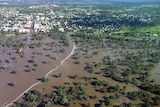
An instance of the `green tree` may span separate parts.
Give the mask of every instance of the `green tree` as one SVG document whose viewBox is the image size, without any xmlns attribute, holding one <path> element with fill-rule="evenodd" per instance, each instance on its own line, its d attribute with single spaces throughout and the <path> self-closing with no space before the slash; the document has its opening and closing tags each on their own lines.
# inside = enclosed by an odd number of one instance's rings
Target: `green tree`
<svg viewBox="0 0 160 107">
<path fill-rule="evenodd" d="M 112 105 L 112 99 L 110 98 L 105 98 L 105 102 L 104 100 L 105 104 L 106 105 Z"/>
</svg>

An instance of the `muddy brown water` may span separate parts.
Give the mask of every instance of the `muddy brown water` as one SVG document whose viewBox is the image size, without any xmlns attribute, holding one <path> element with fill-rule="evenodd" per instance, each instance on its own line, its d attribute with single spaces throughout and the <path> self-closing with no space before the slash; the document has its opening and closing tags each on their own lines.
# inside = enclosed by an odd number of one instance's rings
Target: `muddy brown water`
<svg viewBox="0 0 160 107">
<path fill-rule="evenodd" d="M 5 70 L 0 71 L 0 105 L 11 102 L 13 100 L 23 92 L 29 87 L 33 84 L 37 82 L 39 78 L 40 78 L 44 77 L 46 73 L 47 73 L 57 65 L 71 52 L 73 46 L 71 43 L 71 46 L 67 48 L 58 46 L 55 48 L 60 49 L 64 48 L 65 49 L 65 53 L 54 53 L 51 51 L 45 51 L 42 49 L 46 46 L 44 46 L 41 48 L 39 48 L 31 49 L 27 47 L 23 49 L 25 56 L 24 58 L 18 57 L 18 54 L 14 53 L 13 55 L 0 54 L 0 59 L 9 59 L 13 57 L 17 57 L 17 62 L 14 61 L 11 63 L 13 67 L 11 69 L 4 71 Z M 29 64 L 28 60 L 32 59 L 31 56 L 34 56 L 39 64 L 39 66 L 38 67 L 34 67 L 33 64 Z M 49 58 L 45 56 L 46 54 L 50 54 L 57 57 L 57 60 L 54 60 Z M 28 65 L 28 64 L 32 67 L 37 69 L 35 71 L 33 70 L 30 72 L 26 71 L 30 68 L 24 66 Z M 16 86 L 12 87 L 7 84 L 12 82 L 16 82 Z M 39 55 L 35 54 L 36 55 L 31 54 L 34 52 L 42 52 L 43 54 L 44 55 Z M 47 38 L 43 41 L 46 42 L 51 42 L 52 40 L 48 38 Z M 14 70 L 19 70 L 19 72 L 15 74 L 10 73 Z M 50 62 L 47 64 L 43 64 L 42 61 L 43 61 L 46 60 Z"/>
<path fill-rule="evenodd" d="M 108 50 L 106 51 L 100 51 L 99 55 L 92 55 L 92 57 L 89 56 L 94 52 L 90 51 L 89 50 L 89 54 L 85 55 L 81 55 L 80 59 L 78 60 L 82 63 L 80 64 L 74 64 L 75 60 L 71 58 L 67 59 L 63 65 L 64 66 L 61 66 L 56 70 L 48 76 L 49 80 L 48 82 L 42 83 L 32 88 L 33 89 L 38 89 L 42 90 L 43 93 L 48 93 L 53 91 L 54 90 L 53 86 L 56 86 L 61 85 L 65 82 L 68 82 L 72 84 L 75 82 L 85 82 L 84 80 L 76 79 L 70 79 L 69 76 L 74 76 L 72 75 L 78 74 L 80 78 L 85 76 L 88 77 L 94 77 L 94 76 L 101 80 L 105 80 L 111 85 L 120 85 L 120 87 L 126 86 L 126 91 L 135 91 L 140 90 L 135 86 L 134 86 L 131 84 L 126 84 L 115 81 L 110 78 L 105 78 L 105 77 L 101 75 L 97 75 L 93 73 L 88 73 L 88 72 L 84 70 L 85 64 L 87 62 L 91 62 L 89 63 L 95 62 L 99 62 L 103 57 L 104 56 L 111 55 L 111 58 L 114 59 L 114 52 Z M 23 91 L 36 82 L 38 81 L 35 79 L 43 76 L 47 73 L 46 72 L 50 70 L 58 64 L 71 52 L 72 46 L 69 48 L 65 50 L 67 51 L 63 54 L 54 53 L 55 56 L 58 56 L 58 59 L 55 61 L 48 59 L 51 63 L 44 65 L 40 66 L 36 71 L 29 73 L 28 72 L 18 73 L 14 75 L 9 74 L 7 75 L 13 78 L 16 78 L 17 85 L 14 87 L 9 87 L 6 85 L 5 85 L 7 89 L 12 90 L 5 99 L 4 101 L 3 98 L 0 98 L 0 101 L 3 100 L 2 104 L 3 103 L 8 100 L 7 98 L 12 101 L 14 99 L 23 92 Z M 88 102 L 95 103 L 99 103 L 99 99 L 103 99 L 104 94 L 98 93 L 95 90 L 91 85 L 87 85 L 89 86 L 85 86 L 85 88 L 86 92 L 90 95 L 97 95 L 98 97 L 98 99 L 93 100 L 79 101 L 75 101 L 76 104 L 72 106 L 74 107 L 76 106 L 77 107 L 81 105 L 79 104 L 88 104 Z M 45 60 L 43 59 L 47 57 L 43 57 L 36 55 L 34 56 L 40 61 Z M 59 74 L 58 73 L 62 72 L 63 74 L 61 78 L 57 78 L 54 76 Z M 124 100 L 126 100 L 127 103 L 129 99 L 123 98 L 118 101 L 119 105 Z M 47 53 L 53 54 L 49 52 L 51 51 L 44 51 L 40 49 L 41 50 L 33 50 L 36 51 L 43 51 L 43 54 L 49 54 Z M 27 50 L 26 48 L 26 51 L 32 53 L 33 51 L 29 49 Z M 25 63 L 23 59 L 21 63 L 20 61 L 19 64 Z M 30 55 L 25 57 L 27 58 L 26 59 L 31 57 Z M 100 69 L 96 69 L 96 72 L 100 71 Z M 11 98 L 8 98 L 11 96 L 11 92 L 13 94 Z M 56 107 L 61 107 L 58 105 L 56 105 Z M 106 94 L 107 96 L 111 94 Z M 23 70 L 25 68 L 24 66 Z M 9 81 L 11 81 L 10 78 Z M 20 98 L 19 102 L 21 100 Z M 85 57 L 87 56 L 88 58 Z"/>
<path fill-rule="evenodd" d="M 151 71 L 151 77 L 154 81 L 155 80 L 156 83 L 159 84 L 160 84 L 160 63 L 158 63 L 155 68 Z"/>
<path fill-rule="evenodd" d="M 64 62 L 63 66 L 59 67 L 56 71 L 49 76 L 49 81 L 38 85 L 33 88 L 34 89 L 39 89 L 43 92 L 41 93 L 49 93 L 55 90 L 53 87 L 55 86 L 64 85 L 65 82 L 68 82 L 72 85 L 70 86 L 74 86 L 73 83 L 77 82 L 88 83 L 84 80 L 80 79 L 79 78 L 83 77 L 96 77 L 100 80 L 104 80 L 108 82 L 111 85 L 117 85 L 117 84 L 121 87 L 126 86 L 126 91 L 135 91 L 139 90 L 137 87 L 131 84 L 126 84 L 115 81 L 110 78 L 107 78 L 101 75 L 99 75 L 92 73 L 88 73 L 88 72 L 84 70 L 85 62 L 98 62 L 102 59 L 105 54 L 106 56 L 106 52 L 102 51 L 98 54 L 100 55 L 94 55 L 90 58 L 87 58 L 85 57 L 86 55 L 81 55 L 80 59 L 78 60 L 82 63 L 78 64 L 74 64 L 75 60 L 71 58 L 70 58 Z M 85 88 L 86 93 L 91 96 L 96 95 L 97 95 L 98 98 L 96 99 L 90 99 L 79 101 L 74 101 L 75 105 L 74 103 L 71 107 L 80 107 L 82 103 L 83 104 L 87 105 L 88 103 L 97 104 L 100 102 L 98 101 L 103 99 L 103 96 L 108 96 L 112 94 L 108 93 L 106 94 L 100 93 L 95 91 L 95 87 L 94 89 L 89 83 Z M 124 101 L 128 102 L 130 101 L 126 98 L 122 98 L 115 102 L 115 104 L 120 104 Z M 69 76 L 73 76 L 77 74 L 80 77 L 78 78 L 76 79 L 70 79 Z M 62 77 L 58 78 L 54 76 L 61 72 L 63 73 Z M 53 105 L 53 107 L 61 107 L 63 106 L 57 105 Z M 101 70 L 99 69 L 94 70 L 97 72 Z M 90 55 L 90 54 L 88 55 L 89 57 Z M 92 53 L 91 51 L 90 53 Z M 107 52 L 108 54 L 108 51 Z M 109 53 L 110 55 L 110 52 Z"/>
</svg>

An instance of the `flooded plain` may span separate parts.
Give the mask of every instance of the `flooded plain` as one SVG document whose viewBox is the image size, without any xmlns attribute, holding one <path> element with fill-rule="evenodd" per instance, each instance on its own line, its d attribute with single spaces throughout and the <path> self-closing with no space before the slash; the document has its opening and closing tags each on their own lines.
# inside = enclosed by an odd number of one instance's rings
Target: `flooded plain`
<svg viewBox="0 0 160 107">
<path fill-rule="evenodd" d="M 76 64 L 75 62 L 76 60 L 72 58 L 72 57 L 65 61 L 66 62 L 53 73 L 49 76 L 49 81 L 38 85 L 32 88 L 35 89 L 41 90 L 42 93 L 45 94 L 55 91 L 56 91 L 55 87 L 63 85 L 65 83 L 69 83 L 70 85 L 68 86 L 73 87 L 74 87 L 74 84 L 79 82 L 84 84 L 85 89 L 86 93 L 90 96 L 95 96 L 98 98 L 96 99 L 87 99 L 86 101 L 82 100 L 83 101 L 78 100 L 74 101 L 74 103 L 71 107 L 87 105 L 89 103 L 94 104 L 98 104 L 100 99 L 103 99 L 104 96 L 108 96 L 113 94 L 114 93 L 109 93 L 105 94 L 101 93 L 95 90 L 98 90 L 98 87 L 92 86 L 90 83 L 92 80 L 85 81 L 87 80 L 81 78 L 85 77 L 88 78 L 96 78 L 99 80 L 103 81 L 107 81 L 110 85 L 114 86 L 118 84 L 121 88 L 122 87 L 126 86 L 126 91 L 128 92 L 133 91 L 137 91 L 140 89 L 138 88 L 132 84 L 127 84 L 116 81 L 110 78 L 107 78 L 100 74 L 97 74 L 97 72 L 100 72 L 102 67 L 97 68 L 91 73 L 87 72 L 84 68 L 85 67 L 87 62 L 91 63 L 93 62 L 97 63 L 98 62 L 102 59 L 104 55 L 113 55 L 111 51 L 102 50 L 98 50 L 101 52 L 97 55 L 89 56 L 95 51 L 93 50 L 92 50 L 88 52 L 89 53 L 85 55 L 82 53 L 80 53 L 77 51 L 74 52 L 80 54 L 80 58 L 77 60 L 81 63 L 80 64 Z M 115 102 L 114 104 L 120 104 L 124 101 L 129 102 L 129 101 L 127 98 L 123 97 L 122 98 Z M 58 105 L 54 105 L 51 107 L 63 107 L 59 105 Z M 58 77 L 59 73 L 62 73 L 62 77 Z M 76 74 L 77 78 L 71 78 L 75 76 Z"/>
<path fill-rule="evenodd" d="M 105 96 L 111 96 L 119 93 L 113 92 L 107 92 L 104 94 L 100 92 L 103 87 L 101 86 L 94 86 L 92 83 L 95 81 L 105 81 L 111 86 L 118 86 L 121 91 L 125 89 L 125 93 L 142 90 L 134 84 L 131 79 L 135 77 L 138 82 L 138 75 L 134 74 L 129 76 L 122 75 L 127 68 L 131 68 L 126 65 L 118 64 L 117 62 L 118 72 L 116 78 L 121 77 L 129 82 L 123 82 L 116 80 L 110 76 L 106 76 L 105 73 L 106 72 L 110 73 L 115 71 L 110 71 L 104 70 L 111 64 L 105 64 L 106 60 L 114 61 L 118 59 L 122 61 L 125 57 L 121 55 L 129 52 L 134 53 L 141 51 L 139 50 L 124 49 L 122 53 L 122 48 L 116 49 L 109 47 L 98 49 L 84 45 L 82 46 L 76 43 L 76 48 L 73 55 L 69 58 L 68 56 L 73 50 L 74 45 L 73 44 L 72 38 L 68 38 L 70 46 L 64 46 L 61 41 L 52 39 L 46 36 L 41 42 L 37 41 L 28 41 L 24 48 L 22 53 L 18 53 L 6 54 L 10 52 L 2 53 L 1 59 L 3 59 L 1 63 L 0 82 L 0 89 L 1 87 L 0 94 L 3 96 L 0 96 L 0 104 L 8 104 L 14 100 L 22 93 L 31 86 L 39 81 L 51 70 L 58 66 L 59 67 L 47 77 L 49 81 L 40 83 L 32 88 L 30 90 L 36 89 L 40 90 L 44 95 L 57 90 L 55 87 L 62 86 L 69 83 L 69 87 L 74 87 L 78 83 L 83 83 L 85 91 L 89 97 L 89 99 L 85 101 L 75 100 L 73 106 L 73 107 L 81 105 L 81 106 L 88 105 L 88 102 L 96 104 L 99 104 L 99 101 L 104 99 Z M 126 102 L 131 102 L 126 96 L 123 96 L 112 103 L 116 105 Z M 153 70 L 152 75 L 153 79 L 158 83 L 159 82 L 158 77 L 159 67 L 159 63 L 156 69 Z M 3 68 L 5 64 L 13 64 L 12 68 L 8 69 L 7 70 Z M 30 48 L 31 44 L 36 44 L 37 47 L 33 48 Z M 15 87 L 8 84 L 12 83 L 15 82 Z M 23 101 L 23 96 L 17 101 Z M 68 57 L 62 65 L 61 62 Z M 109 56 L 107 60 L 103 59 L 107 56 Z M 10 63 L 6 59 L 11 59 Z M 140 102 L 132 101 L 136 104 Z M 92 99 L 93 96 L 97 98 L 96 99 Z M 58 107 L 61 105 L 56 105 Z M 41 47 L 38 46 L 41 45 Z"/>
<path fill-rule="evenodd" d="M 73 47 L 73 45 L 70 40 L 70 46 L 68 47 L 63 46 L 59 45 L 58 40 L 54 40 L 48 37 L 45 37 L 41 42 L 42 47 L 30 48 L 29 49 L 30 41 L 29 40 L 24 48 L 22 48 L 22 53 L 18 52 L 13 52 L 13 49 L 11 48 L 7 48 L 7 51 L 1 53 L 0 57 L 1 61 L 0 76 L 0 105 L 7 103 L 8 103 L 13 100 L 18 96 L 25 90 L 33 84 L 40 80 L 43 77 L 51 70 L 57 65 L 69 54 Z M 51 47 L 49 43 L 53 43 L 55 47 L 52 48 Z M 34 43 L 38 43 L 38 41 L 34 40 L 36 41 L 31 41 Z M 11 85 L 13 82 L 15 86 L 11 86 Z M 59 52 L 63 49 L 64 52 Z M 7 68 L 8 66 L 9 65 L 12 67 Z M 1 46 L 1 49 L 5 48 Z M 50 48 L 52 49 L 48 49 L 46 48 Z"/>
</svg>

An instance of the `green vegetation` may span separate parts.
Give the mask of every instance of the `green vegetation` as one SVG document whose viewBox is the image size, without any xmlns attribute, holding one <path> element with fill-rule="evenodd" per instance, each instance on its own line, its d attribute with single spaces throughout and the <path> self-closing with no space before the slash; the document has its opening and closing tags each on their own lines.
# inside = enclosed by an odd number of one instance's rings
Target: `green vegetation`
<svg viewBox="0 0 160 107">
<path fill-rule="evenodd" d="M 16 86 L 16 82 L 12 82 L 7 84 L 10 86 L 15 87 Z"/>
<path fill-rule="evenodd" d="M 152 25 L 154 26 L 149 26 L 139 27 L 131 28 L 127 27 L 122 30 L 122 31 L 128 33 L 126 32 L 131 32 L 131 31 L 133 28 L 136 33 L 145 33 L 149 32 L 150 33 L 151 32 L 157 34 L 159 34 L 160 32 L 160 25 Z"/>
<path fill-rule="evenodd" d="M 15 34 L 6 34 L 6 36 L 15 36 Z"/>
<path fill-rule="evenodd" d="M 24 104 L 26 104 L 31 106 L 36 105 L 34 106 L 40 106 L 44 107 L 54 105 L 60 105 L 67 106 L 72 105 L 74 100 L 86 100 L 88 99 L 88 95 L 86 94 L 85 89 L 84 89 L 82 84 L 81 83 L 77 83 L 74 87 L 62 86 L 56 86 L 56 89 L 58 89 L 54 92 L 49 93 L 44 95 L 38 90 L 34 90 L 30 91 L 24 95 L 24 98 L 25 102 L 23 103 L 16 102 L 16 106 L 24 106 Z M 39 102 L 41 104 L 37 104 L 35 105 L 35 102 Z M 44 99 L 49 99 L 45 101 Z"/>
</svg>

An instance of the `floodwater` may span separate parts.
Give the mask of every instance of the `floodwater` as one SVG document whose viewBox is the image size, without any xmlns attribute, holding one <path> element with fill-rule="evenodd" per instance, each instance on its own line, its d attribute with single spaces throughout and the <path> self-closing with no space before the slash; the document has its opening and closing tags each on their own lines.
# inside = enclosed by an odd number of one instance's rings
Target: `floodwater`
<svg viewBox="0 0 160 107">
<path fill-rule="evenodd" d="M 39 79 L 43 77 L 51 70 L 56 67 L 56 65 L 60 64 L 61 60 L 63 60 L 71 51 L 73 46 L 72 43 L 70 47 L 63 47 L 59 46 L 53 47 L 53 50 L 42 50 L 47 46 L 45 45 L 44 45 L 40 48 L 31 49 L 27 46 L 23 49 L 24 53 L 24 57 L 20 57 L 17 53 L 13 53 L 12 55 L 7 55 L 6 53 L 2 54 L 0 54 L 0 59 L 5 59 L 3 60 L 14 58 L 12 57 L 16 57 L 16 60 L 14 60 L 11 62 L 12 66 L 12 68 L 8 70 L 1 70 L 0 73 L 0 105 L 6 104 L 12 101 L 16 98 L 23 92 L 27 89 L 33 84 L 37 82 L 38 80 Z M 53 40 L 47 37 L 42 41 L 45 43 L 54 42 L 57 44 L 58 41 Z M 27 61 L 33 59 L 31 58 L 35 58 L 37 63 L 39 64 L 36 68 L 33 63 L 30 63 Z M 64 53 L 59 53 L 53 52 L 54 48 L 56 50 L 62 49 L 62 48 L 66 49 Z M 14 87 L 7 85 L 12 82 L 16 82 L 16 84 Z M 50 54 L 50 56 L 53 56 L 57 58 L 56 60 L 54 59 L 52 59 L 45 55 Z M 10 73 L 15 70 L 20 70 L 16 74 Z M 41 52 L 42 54 L 43 55 L 34 54 L 32 54 L 37 52 Z M 42 63 L 46 59 L 49 63 L 46 64 Z M 4 62 L 3 62 L 2 64 L 8 64 Z M 31 70 L 34 68 L 35 68 L 35 70 Z M 29 65 L 29 67 L 25 66 L 28 65 Z M 30 71 L 27 70 L 31 69 L 30 70 Z M 71 41 L 70 42 L 71 44 Z"/>
<path fill-rule="evenodd" d="M 160 63 L 158 63 L 155 68 L 151 71 L 151 77 L 154 81 L 155 80 L 156 83 L 160 84 Z"/>
<path fill-rule="evenodd" d="M 102 59 L 104 55 L 111 54 L 111 52 L 101 51 L 100 52 L 98 55 L 93 55 L 92 57 L 88 58 L 86 58 L 86 56 L 88 57 L 92 54 L 94 50 L 88 52 L 88 55 L 85 55 L 81 54 L 79 60 L 82 63 L 78 64 L 75 64 L 75 59 L 70 58 L 62 65 L 64 66 L 59 67 L 53 74 L 49 76 L 49 81 L 38 85 L 32 88 L 35 89 L 40 89 L 44 95 L 44 93 L 49 93 L 56 90 L 54 87 L 55 86 L 63 85 L 66 82 L 70 83 L 70 86 L 73 87 L 74 85 L 74 83 L 76 83 L 80 82 L 85 84 L 87 85 L 84 85 L 86 93 L 90 96 L 96 95 L 99 98 L 95 99 L 88 99 L 85 101 L 74 101 L 75 104 L 70 107 L 79 107 L 81 103 L 86 105 L 89 103 L 87 102 L 98 104 L 100 99 L 103 99 L 104 93 L 100 93 L 94 90 L 96 89 L 94 86 L 90 85 L 90 82 L 79 78 L 86 77 L 97 77 L 99 81 L 100 80 L 104 80 L 106 81 L 111 85 L 117 85 L 117 84 L 121 87 L 126 86 L 126 91 L 135 91 L 139 90 L 137 87 L 131 84 L 126 84 L 115 81 L 110 78 L 107 78 L 100 74 L 98 74 L 98 75 L 93 72 L 94 73 L 88 73 L 85 69 L 84 71 L 85 63 L 87 62 L 91 62 L 89 63 L 96 62 L 96 63 L 98 62 Z M 121 98 L 123 99 L 117 100 L 119 101 L 115 103 L 118 104 L 116 103 L 120 104 L 125 100 L 126 102 L 130 101 L 126 98 Z M 72 79 L 70 77 L 76 75 L 78 75 L 78 78 Z M 56 77 L 59 73 L 63 73 L 62 77 Z M 96 72 L 100 71 L 101 67 L 94 70 Z M 61 107 L 63 106 L 57 105 L 52 106 L 55 107 Z M 112 95 L 109 93 L 107 94 L 105 94 L 106 95 Z"/>
</svg>

